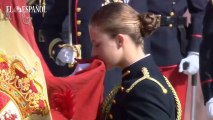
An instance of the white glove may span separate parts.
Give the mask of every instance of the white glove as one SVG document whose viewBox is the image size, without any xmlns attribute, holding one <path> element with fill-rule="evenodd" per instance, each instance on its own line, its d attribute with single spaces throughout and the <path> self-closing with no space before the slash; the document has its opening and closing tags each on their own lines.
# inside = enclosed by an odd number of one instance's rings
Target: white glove
<svg viewBox="0 0 213 120">
<path fill-rule="evenodd" d="M 75 75 L 76 73 L 86 69 L 86 67 L 87 69 L 90 64 L 91 63 L 84 63 L 82 64 L 77 64 L 77 65 L 74 71 L 71 75 Z"/>
<path fill-rule="evenodd" d="M 199 70 L 199 53 L 193 52 L 189 52 L 188 56 L 185 58 L 181 60 L 179 67 L 179 72 L 183 72 L 184 74 L 191 75 L 196 74 Z M 183 64 L 186 62 L 190 63 L 189 64 L 188 68 L 185 70 L 183 68 Z"/>
<path fill-rule="evenodd" d="M 63 66 L 67 63 L 73 63 L 75 61 L 74 56 L 75 53 L 74 53 L 72 49 L 68 47 L 65 47 L 61 49 L 58 54 L 56 58 L 56 64 L 62 66 Z"/>
<path fill-rule="evenodd" d="M 208 113 L 208 117 L 212 119 L 213 119 L 213 98 L 211 98 L 206 104 L 207 111 Z"/>
</svg>

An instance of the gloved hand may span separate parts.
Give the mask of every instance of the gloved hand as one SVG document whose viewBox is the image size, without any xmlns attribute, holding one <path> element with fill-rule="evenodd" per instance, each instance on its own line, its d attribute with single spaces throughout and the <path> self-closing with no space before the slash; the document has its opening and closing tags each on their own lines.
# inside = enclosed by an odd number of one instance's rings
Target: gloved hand
<svg viewBox="0 0 213 120">
<path fill-rule="evenodd" d="M 187 57 L 181 60 L 179 67 L 179 72 L 183 72 L 184 74 L 191 75 L 196 74 L 199 70 L 199 53 L 193 52 L 189 52 Z M 187 67 L 184 71 L 183 67 L 184 69 L 183 64 L 186 62 L 190 63 L 189 64 L 188 69 Z"/>
<path fill-rule="evenodd" d="M 211 98 L 206 104 L 207 111 L 208 115 L 209 118 L 213 119 L 213 98 Z"/>
<path fill-rule="evenodd" d="M 90 64 L 91 63 L 80 63 L 82 64 L 77 64 L 77 65 L 74 71 L 71 75 L 75 75 L 76 73 L 86 69 Z"/>
<path fill-rule="evenodd" d="M 65 47 L 61 49 L 58 54 L 56 58 L 56 64 L 62 66 L 63 66 L 67 63 L 73 63 L 75 61 L 74 57 L 75 59 L 74 54 L 75 54 L 73 50 L 72 49 L 68 47 Z"/>
</svg>

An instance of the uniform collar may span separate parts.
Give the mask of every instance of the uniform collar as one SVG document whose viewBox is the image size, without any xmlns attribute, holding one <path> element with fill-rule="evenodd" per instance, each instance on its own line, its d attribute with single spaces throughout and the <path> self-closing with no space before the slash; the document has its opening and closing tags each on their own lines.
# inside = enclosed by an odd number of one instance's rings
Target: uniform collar
<svg viewBox="0 0 213 120">
<path fill-rule="evenodd" d="M 143 58 L 141 59 L 127 67 L 122 70 L 122 79 L 124 80 L 130 78 L 139 77 L 138 74 L 138 73 L 142 73 L 140 72 L 142 67 L 146 67 L 149 68 L 152 64 L 149 63 L 152 61 L 153 61 L 151 56 L 152 55 L 148 54 Z"/>
</svg>

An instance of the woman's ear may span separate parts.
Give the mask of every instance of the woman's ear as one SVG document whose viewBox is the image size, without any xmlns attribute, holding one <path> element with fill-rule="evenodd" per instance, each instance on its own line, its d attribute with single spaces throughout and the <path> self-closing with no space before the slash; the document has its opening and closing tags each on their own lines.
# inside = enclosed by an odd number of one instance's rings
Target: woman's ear
<svg viewBox="0 0 213 120">
<path fill-rule="evenodd" d="M 122 47 L 124 45 L 125 37 L 123 34 L 118 34 L 116 37 L 116 42 L 118 47 Z"/>
</svg>

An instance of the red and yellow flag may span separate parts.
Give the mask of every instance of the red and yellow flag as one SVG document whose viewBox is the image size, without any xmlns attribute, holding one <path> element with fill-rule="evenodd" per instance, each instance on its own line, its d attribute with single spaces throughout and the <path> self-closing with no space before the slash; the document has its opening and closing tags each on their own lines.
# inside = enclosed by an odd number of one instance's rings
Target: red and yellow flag
<svg viewBox="0 0 213 120">
<path fill-rule="evenodd" d="M 39 53 L 35 41 L 34 36 L 33 29 L 30 16 L 28 12 L 21 11 L 26 7 L 25 0 L 0 0 L 0 119 L 5 120 L 50 120 L 51 118 L 48 99 L 46 84 L 44 75 L 41 63 L 37 53 Z M 8 8 L 17 9 L 16 11 L 9 11 Z"/>
</svg>

